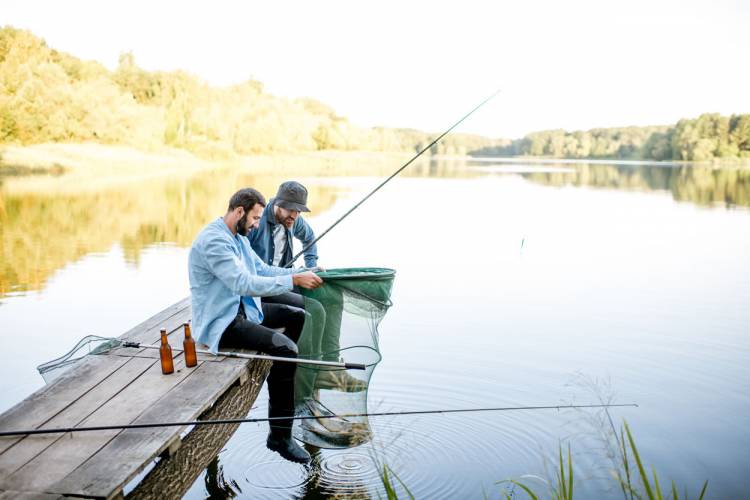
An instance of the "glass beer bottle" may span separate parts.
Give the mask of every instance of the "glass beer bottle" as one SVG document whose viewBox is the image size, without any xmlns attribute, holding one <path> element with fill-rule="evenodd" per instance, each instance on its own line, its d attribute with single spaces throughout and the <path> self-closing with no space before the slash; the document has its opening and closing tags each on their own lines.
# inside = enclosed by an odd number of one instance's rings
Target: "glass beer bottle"
<svg viewBox="0 0 750 500">
<path fill-rule="evenodd" d="M 172 355 L 172 351 L 167 339 L 167 334 L 166 329 L 161 329 L 161 337 L 160 356 L 162 372 L 164 374 L 170 374 L 174 372 L 174 368 Z"/>
<path fill-rule="evenodd" d="M 187 367 L 193 367 L 197 365 L 197 356 L 196 351 L 195 342 L 191 335 L 191 331 L 189 323 L 184 323 L 184 337 L 183 346 L 185 359 L 185 363 Z"/>
</svg>

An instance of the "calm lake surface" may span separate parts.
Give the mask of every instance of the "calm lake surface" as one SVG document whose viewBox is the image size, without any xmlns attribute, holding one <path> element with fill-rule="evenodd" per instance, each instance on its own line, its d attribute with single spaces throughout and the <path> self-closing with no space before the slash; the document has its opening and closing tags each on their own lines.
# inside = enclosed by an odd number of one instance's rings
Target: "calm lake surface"
<svg viewBox="0 0 750 500">
<path fill-rule="evenodd" d="M 397 269 L 391 308 L 380 326 L 381 361 L 370 380 L 369 411 L 385 411 L 596 403 L 602 400 L 640 405 L 609 410 L 616 426 L 627 419 L 645 463 L 655 466 L 664 485 L 671 479 L 695 496 L 708 478 L 708 498 L 746 498 L 750 489 L 750 186 L 749 170 L 655 164 L 434 160 L 416 165 L 374 196 L 319 243 L 320 264 L 326 267 L 379 266 Z M 65 175 L 0 178 L 0 321 L 3 345 L 0 367 L 0 411 L 4 411 L 44 384 L 34 367 L 65 352 L 84 334 L 115 336 L 188 295 L 187 256 L 191 241 L 204 224 L 223 213 L 230 194 L 252 184 L 271 197 L 280 181 L 295 177 L 310 188 L 311 224 L 320 233 L 384 178 L 380 176 L 339 175 L 349 169 L 344 160 L 324 175 L 300 175 L 298 169 L 259 176 L 250 168 L 229 168 L 121 182 L 65 183 Z M 548 410 L 370 418 L 374 441 L 349 450 L 319 450 L 312 468 L 287 463 L 265 448 L 266 424 L 243 424 L 206 472 L 193 485 L 185 497 L 320 498 L 337 495 L 371 498 L 383 492 L 373 457 L 389 465 L 417 498 L 501 498 L 508 487 L 495 482 L 528 474 L 553 479 L 559 444 L 571 446 L 576 478 L 576 498 L 623 498 L 611 476 L 601 410 Z M 251 416 L 266 416 L 265 387 Z M 543 482 L 526 478 L 540 492 L 547 492 Z"/>
</svg>

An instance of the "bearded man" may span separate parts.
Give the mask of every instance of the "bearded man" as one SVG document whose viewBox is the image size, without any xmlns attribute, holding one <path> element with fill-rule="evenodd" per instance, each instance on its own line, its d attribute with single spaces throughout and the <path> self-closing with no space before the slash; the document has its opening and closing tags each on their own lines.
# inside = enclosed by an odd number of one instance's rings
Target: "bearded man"
<svg viewBox="0 0 750 500">
<path fill-rule="evenodd" d="M 194 330 L 200 343 L 206 344 L 211 352 L 217 353 L 220 348 L 257 350 L 274 356 L 296 358 L 298 351 L 296 343 L 301 333 L 305 319 L 305 310 L 286 304 L 261 303 L 260 297 L 275 296 L 291 291 L 295 286 L 310 289 L 322 285 L 322 279 L 312 272 L 266 265 L 251 248 L 247 236 L 251 230 L 258 227 L 266 203 L 263 195 L 253 188 L 246 188 L 238 191 L 231 197 L 226 214 L 210 223 L 196 237 L 189 254 L 189 272 Z M 274 362 L 268 377 L 269 406 L 270 432 L 267 441 L 268 448 L 279 453 L 288 460 L 303 463 L 310 462 L 310 455 L 292 439 L 291 434 L 294 411 L 294 385 L 296 364 L 291 362 Z M 284 328 L 282 334 L 276 328 Z"/>
</svg>

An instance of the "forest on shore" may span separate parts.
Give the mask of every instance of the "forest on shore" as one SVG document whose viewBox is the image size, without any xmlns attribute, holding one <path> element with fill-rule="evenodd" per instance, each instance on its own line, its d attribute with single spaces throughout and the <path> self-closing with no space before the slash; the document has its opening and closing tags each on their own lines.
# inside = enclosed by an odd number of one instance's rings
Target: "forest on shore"
<svg viewBox="0 0 750 500">
<path fill-rule="evenodd" d="M 660 126 L 605 128 L 568 132 L 560 129 L 530 133 L 521 139 L 514 140 L 509 144 L 479 149 L 475 154 L 588 159 L 605 159 L 612 158 L 632 160 L 674 160 L 703 161 L 717 159 L 750 158 L 750 114 L 738 114 L 727 117 L 716 113 L 706 113 L 694 119 L 683 119 L 670 126 Z"/>
<path fill-rule="evenodd" d="M 70 143 L 83 142 L 124 145 L 150 150 L 165 146 L 184 149 L 205 158 L 223 158 L 237 155 L 328 150 L 349 151 L 417 152 L 431 143 L 437 135 L 417 130 L 379 127 L 367 128 L 356 126 L 325 104 L 311 98 L 288 99 L 271 95 L 260 81 L 252 80 L 225 87 L 212 87 L 198 77 L 182 71 L 148 71 L 139 67 L 131 53 L 123 53 L 114 72 L 95 61 L 85 61 L 49 47 L 44 40 L 27 31 L 6 26 L 0 29 L 0 144 L 24 145 L 54 142 Z M 533 132 L 520 139 L 491 138 L 469 134 L 450 134 L 430 150 L 434 154 L 523 156 L 569 158 L 604 158 L 662 160 L 710 160 L 716 158 L 750 158 L 750 113 L 727 116 L 708 113 L 693 119 L 684 119 L 673 125 L 609 128 L 569 132 L 562 130 Z"/>
</svg>

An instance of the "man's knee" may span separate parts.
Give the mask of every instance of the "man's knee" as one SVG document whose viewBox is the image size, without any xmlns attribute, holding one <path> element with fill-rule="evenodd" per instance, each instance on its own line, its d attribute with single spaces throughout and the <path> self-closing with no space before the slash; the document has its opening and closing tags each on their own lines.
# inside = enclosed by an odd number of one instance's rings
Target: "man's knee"
<svg viewBox="0 0 750 500">
<path fill-rule="evenodd" d="M 272 337 L 271 340 L 274 350 L 274 354 L 284 357 L 291 357 L 296 358 L 298 354 L 298 348 L 292 339 L 281 333 L 275 332 Z"/>
<path fill-rule="evenodd" d="M 285 322 L 289 330 L 297 333 L 301 332 L 305 321 L 306 316 L 306 312 L 304 309 L 288 306 L 286 308 L 286 313 Z"/>
</svg>

